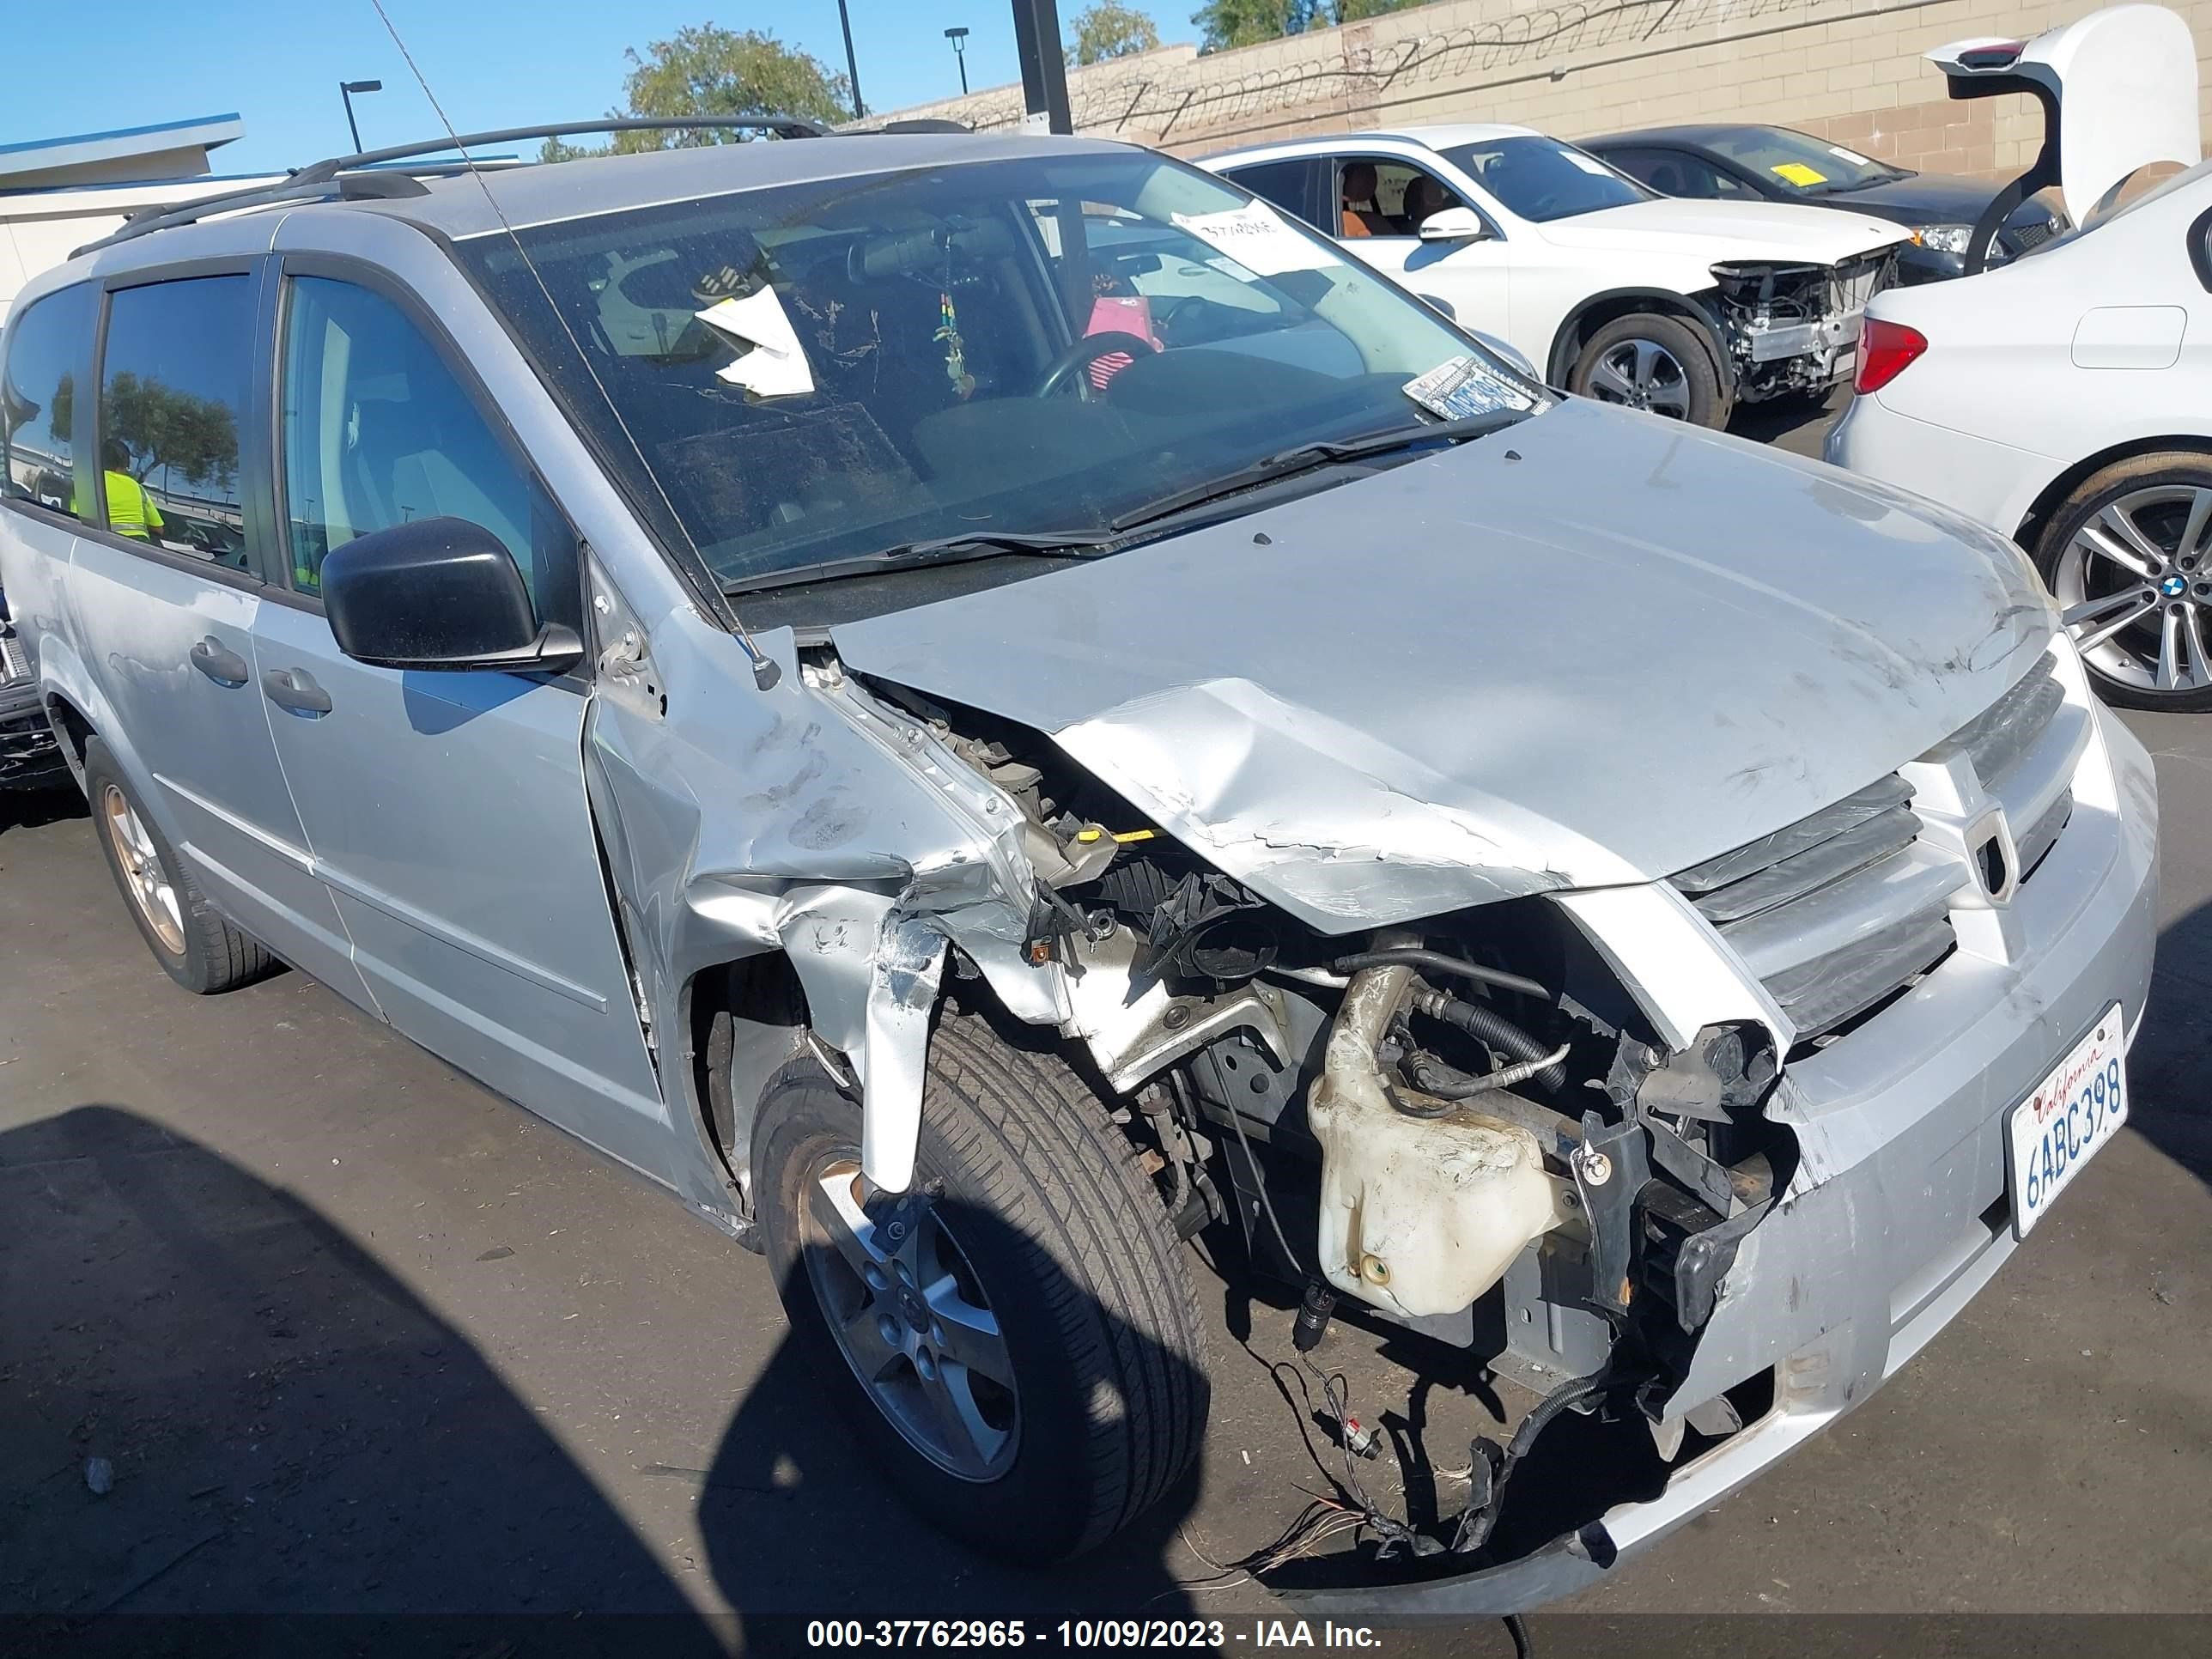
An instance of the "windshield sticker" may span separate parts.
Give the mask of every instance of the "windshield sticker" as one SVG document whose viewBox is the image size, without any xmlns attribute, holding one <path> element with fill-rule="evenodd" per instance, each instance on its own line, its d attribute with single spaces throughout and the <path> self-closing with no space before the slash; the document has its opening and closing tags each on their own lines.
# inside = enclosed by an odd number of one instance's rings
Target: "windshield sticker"
<svg viewBox="0 0 2212 1659">
<path fill-rule="evenodd" d="M 1450 360 L 1406 383 L 1402 392 L 1425 408 L 1448 420 L 1508 410 L 1534 412 L 1549 406 L 1549 402 L 1471 354 Z"/>
<path fill-rule="evenodd" d="M 1296 271 L 1333 269 L 1340 263 L 1319 241 L 1294 229 L 1263 203 L 1255 202 L 1240 208 L 1213 213 L 1171 216 L 1176 225 L 1234 260 L 1253 276 L 1269 276 Z"/>
<path fill-rule="evenodd" d="M 1827 146 L 1832 154 L 1853 164 L 1863 166 L 1874 166 L 1870 159 L 1838 145 Z"/>
<path fill-rule="evenodd" d="M 1613 169 L 1598 159 L 1575 149 L 1563 148 L 1560 152 L 1570 163 L 1589 174 L 1602 178 L 1614 177 Z"/>
<path fill-rule="evenodd" d="M 1769 170 L 1785 181 L 1801 187 L 1808 187 L 1826 182 L 1828 177 L 1806 164 L 1796 162 L 1786 162 L 1772 166 Z"/>
<path fill-rule="evenodd" d="M 763 398 L 800 395 L 814 392 L 815 385 L 807 359 L 774 288 L 764 285 L 744 297 L 725 299 L 696 314 L 699 320 L 732 340 L 751 348 L 717 372 L 719 380 L 749 390 Z"/>
</svg>

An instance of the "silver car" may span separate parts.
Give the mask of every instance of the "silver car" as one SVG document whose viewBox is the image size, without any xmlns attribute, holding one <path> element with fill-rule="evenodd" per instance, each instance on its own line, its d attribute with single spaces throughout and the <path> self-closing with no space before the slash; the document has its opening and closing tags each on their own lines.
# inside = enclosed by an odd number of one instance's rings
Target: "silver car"
<svg viewBox="0 0 2212 1659">
<path fill-rule="evenodd" d="M 1566 1592 L 1715 1502 L 1868 1395 L 1978 1293 L 2118 1123 L 2154 944 L 2155 795 L 2145 751 L 2095 703 L 2038 580 L 2007 541 L 1911 497 L 1771 450 L 1551 392 L 1391 284 L 1229 184 L 1146 150 L 1078 140 L 912 133 L 793 139 L 416 181 L 333 163 L 198 222 L 137 225 L 31 285 L 8 328 L 0 574 L 43 699 L 135 920 L 173 978 L 215 993 L 285 962 L 642 1175 L 770 1261 L 799 1344 L 892 1480 L 929 1516 L 982 1547 L 1047 1560 L 1095 1546 L 1158 1498 L 1192 1460 L 1207 1412 L 1206 1344 L 1189 1254 L 1281 1287 L 1259 1344 L 1310 1364 L 1337 1310 L 1402 1328 L 1413 1371 L 1489 1370 L 1518 1427 L 1481 1446 L 1467 1510 L 1421 1537 L 1379 1507 L 1334 1572 L 1347 1604 L 1505 1611 Z M 1541 1492 L 1548 1528 L 1515 1526 L 1514 1471 L 1533 1443 L 1586 1437 L 1577 1486 Z"/>
</svg>

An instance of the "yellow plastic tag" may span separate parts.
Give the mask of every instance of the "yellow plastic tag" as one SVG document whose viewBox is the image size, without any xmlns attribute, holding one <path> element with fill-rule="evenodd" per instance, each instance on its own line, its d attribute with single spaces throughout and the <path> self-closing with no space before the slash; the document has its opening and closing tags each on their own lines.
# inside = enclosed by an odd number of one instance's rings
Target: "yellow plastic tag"
<svg viewBox="0 0 2212 1659">
<path fill-rule="evenodd" d="M 1800 186 L 1809 186 L 1827 181 L 1826 176 L 1810 167 L 1798 162 L 1788 162 L 1773 166 L 1770 170 L 1784 180 Z"/>
</svg>

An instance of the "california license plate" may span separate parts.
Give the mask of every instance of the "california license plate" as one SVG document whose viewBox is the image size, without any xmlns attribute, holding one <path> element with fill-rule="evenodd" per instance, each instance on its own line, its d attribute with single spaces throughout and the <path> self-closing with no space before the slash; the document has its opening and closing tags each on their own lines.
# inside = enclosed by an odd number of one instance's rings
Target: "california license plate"
<svg viewBox="0 0 2212 1659">
<path fill-rule="evenodd" d="M 2124 1066 L 2124 1020 L 2116 1002 L 2029 1097 L 2013 1109 L 2008 1121 L 2008 1176 L 2014 1236 L 2023 1238 L 2091 1157 L 2116 1134 L 2127 1118 Z"/>
</svg>

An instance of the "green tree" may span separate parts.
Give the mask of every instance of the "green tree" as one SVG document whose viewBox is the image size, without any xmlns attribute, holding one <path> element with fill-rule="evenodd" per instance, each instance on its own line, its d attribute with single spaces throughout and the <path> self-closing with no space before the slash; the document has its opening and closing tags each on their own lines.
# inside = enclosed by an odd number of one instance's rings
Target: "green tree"
<svg viewBox="0 0 2212 1659">
<path fill-rule="evenodd" d="M 103 401 L 102 438 L 117 440 L 128 453 L 130 474 L 143 484 L 155 471 L 166 469 L 167 478 L 228 491 L 234 479 L 239 461 L 239 440 L 232 409 L 220 401 L 200 398 L 126 370 L 108 378 Z"/>
<path fill-rule="evenodd" d="M 849 82 L 807 53 L 786 46 L 768 31 L 733 31 L 707 23 L 679 28 L 672 39 L 652 43 L 645 54 L 628 49 L 623 108 L 609 112 L 610 118 L 711 117 L 768 112 L 794 115 L 827 123 L 851 118 L 852 112 Z M 551 162 L 586 155 L 640 151 L 744 140 L 757 135 L 738 130 L 706 128 L 617 133 L 611 147 L 580 147 L 549 138 L 541 148 L 540 160 Z"/>
<path fill-rule="evenodd" d="M 1074 17 L 1074 41 L 1068 55 L 1073 64 L 1082 66 L 1154 50 L 1161 45 L 1156 27 L 1148 15 L 1120 0 L 1098 0 Z"/>
<path fill-rule="evenodd" d="M 1190 20 L 1202 30 L 1201 49 L 1208 52 L 1255 44 L 1320 28 L 1364 20 L 1424 3 L 1427 0 L 1208 0 Z"/>
</svg>

